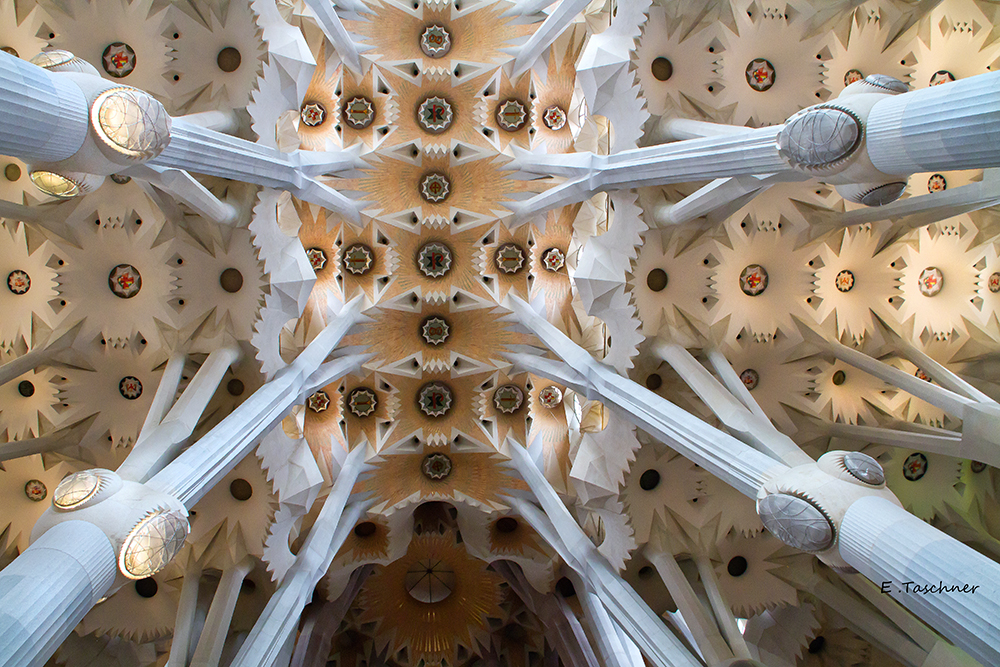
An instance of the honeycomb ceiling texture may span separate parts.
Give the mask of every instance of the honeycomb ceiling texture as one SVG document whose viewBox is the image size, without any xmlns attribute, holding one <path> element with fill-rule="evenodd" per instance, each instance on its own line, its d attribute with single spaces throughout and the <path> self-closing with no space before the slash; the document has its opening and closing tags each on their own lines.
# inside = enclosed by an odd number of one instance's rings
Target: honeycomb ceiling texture
<svg viewBox="0 0 1000 667">
<path fill-rule="evenodd" d="M 190 507 L 191 532 L 178 556 L 155 576 L 127 584 L 91 610 L 50 660 L 57 665 L 229 665 L 301 551 L 350 452 L 361 447 L 366 465 L 353 487 L 351 524 L 309 599 L 281 664 L 351 667 L 642 665 L 628 637 L 606 635 L 588 588 L 539 524 L 517 509 L 534 494 L 510 460 L 510 447 L 524 447 L 596 550 L 664 624 L 709 665 L 750 657 L 770 666 L 918 666 L 903 640 L 927 653 L 929 629 L 867 584 L 781 542 L 762 525 L 752 500 L 637 426 L 620 410 L 511 362 L 508 355 L 544 347 L 511 311 L 517 301 L 599 361 L 714 427 L 725 426 L 683 377 L 719 377 L 813 459 L 831 450 L 861 451 L 880 462 L 888 485 L 907 511 L 994 559 L 1000 556 L 1000 480 L 992 465 L 913 447 L 907 436 L 958 433 L 960 417 L 834 356 L 833 341 L 931 383 L 935 372 L 913 361 L 928 358 L 993 398 L 1000 347 L 1000 216 L 987 203 L 952 215 L 881 213 L 819 177 L 776 181 L 759 172 L 701 211 L 677 206 L 710 182 L 703 177 L 597 187 L 571 177 L 597 157 L 699 136 L 696 121 L 753 128 L 774 126 L 871 75 L 889 75 L 913 91 L 986 73 L 1000 64 L 1000 5 L 990 0 L 560 0 L 210 0 L 0 0 L 0 47 L 26 61 L 45 49 L 63 49 L 88 62 L 107 80 L 148 91 L 170 114 L 302 159 L 325 152 L 350 156 L 348 168 L 309 167 L 308 176 L 351 206 L 330 207 L 294 189 L 175 170 L 181 185 L 138 167 L 106 179 L 94 191 L 64 200 L 41 192 L 21 160 L 0 156 L 0 275 L 0 364 L 42 349 L 41 361 L 0 387 L 0 565 L 27 549 L 32 529 L 64 475 L 93 468 L 118 469 L 163 408 L 194 380 L 211 352 L 230 350 L 187 444 L 195 443 L 301 353 L 355 298 L 364 316 L 345 334 L 333 356 L 365 353 L 362 365 L 294 401 L 256 448 Z M 992 169 L 911 174 L 897 204 L 996 181 Z"/>
</svg>

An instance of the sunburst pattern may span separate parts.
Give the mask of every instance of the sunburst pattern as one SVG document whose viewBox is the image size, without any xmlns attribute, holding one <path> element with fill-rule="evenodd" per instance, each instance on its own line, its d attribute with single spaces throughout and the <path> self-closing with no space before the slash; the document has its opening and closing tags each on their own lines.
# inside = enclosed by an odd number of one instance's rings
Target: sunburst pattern
<svg viewBox="0 0 1000 667">
<path fill-rule="evenodd" d="M 414 538 L 405 556 L 380 570 L 370 577 L 359 595 L 358 603 L 363 609 L 362 622 L 376 622 L 383 641 L 391 641 L 393 655 L 403 648 L 408 648 L 410 660 L 416 665 L 421 658 L 430 663 L 437 663 L 445 656 L 454 665 L 459 644 L 469 647 L 487 630 L 486 617 L 500 616 L 503 597 L 500 576 L 487 570 L 486 563 L 471 557 L 460 547 L 455 545 L 453 535 L 430 534 Z M 454 574 L 451 593 L 441 601 L 431 604 L 421 602 L 406 593 L 408 573 L 426 563 L 439 564 L 450 569 Z"/>
</svg>

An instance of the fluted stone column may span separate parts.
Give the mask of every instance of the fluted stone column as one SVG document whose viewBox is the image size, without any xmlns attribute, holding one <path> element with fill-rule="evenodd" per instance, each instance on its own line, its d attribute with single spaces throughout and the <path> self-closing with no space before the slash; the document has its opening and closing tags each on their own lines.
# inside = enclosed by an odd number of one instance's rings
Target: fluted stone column
<svg viewBox="0 0 1000 667">
<path fill-rule="evenodd" d="M 219 665 L 226 639 L 228 635 L 232 618 L 244 579 L 253 567 L 253 560 L 248 556 L 240 562 L 225 569 L 220 580 L 214 596 L 193 656 L 190 662 L 190 667 L 213 667 Z"/>
<path fill-rule="evenodd" d="M 83 144 L 89 130 L 89 105 L 81 89 L 66 76 L 51 72 L 9 54 L 0 52 L 0 153 L 27 161 L 54 162 L 68 158 L 75 154 Z"/>
<path fill-rule="evenodd" d="M 364 467 L 365 447 L 360 445 L 350 452 L 324 505 L 296 557 L 295 561 L 268 602 L 232 663 L 233 667 L 265 667 L 273 664 L 286 651 L 298 628 L 300 615 L 312 597 L 315 587 L 327 571 L 347 536 L 367 508 L 371 506 L 372 500 L 347 503 L 357 479 Z M 293 656 L 289 649 L 288 657 Z"/>
<path fill-rule="evenodd" d="M 925 523 L 889 501 L 874 497 L 865 497 L 853 503 L 846 513 L 839 531 L 839 551 L 844 560 L 951 641 L 985 665 L 1000 665 L 1000 565 Z"/>
<path fill-rule="evenodd" d="M 906 175 L 919 172 L 975 169 L 1000 166 L 1000 72 L 993 72 L 884 99 L 874 105 L 868 118 L 866 132 L 868 154 L 874 166 L 885 174 Z"/>
<path fill-rule="evenodd" d="M 0 573 L 0 665 L 32 667 L 44 665 L 66 637 L 98 600 L 106 595 L 118 573 L 115 550 L 102 530 L 85 521 L 68 521 L 52 527 Z"/>
</svg>

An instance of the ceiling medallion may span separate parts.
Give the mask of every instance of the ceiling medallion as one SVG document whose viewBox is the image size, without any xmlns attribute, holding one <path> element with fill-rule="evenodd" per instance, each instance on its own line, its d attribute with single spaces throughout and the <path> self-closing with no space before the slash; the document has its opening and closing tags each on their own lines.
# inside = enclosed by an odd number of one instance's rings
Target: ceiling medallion
<svg viewBox="0 0 1000 667">
<path fill-rule="evenodd" d="M 763 92 L 768 90 L 774 85 L 776 78 L 776 72 L 772 64 L 766 59 L 758 58 L 751 61 L 748 65 L 745 72 L 746 81 L 751 88 L 759 92 Z"/>
<path fill-rule="evenodd" d="M 315 413 L 320 413 L 325 411 L 329 408 L 330 402 L 329 394 L 321 390 L 312 394 L 307 400 L 307 407 Z"/>
<path fill-rule="evenodd" d="M 350 393 L 348 401 L 348 406 L 351 413 L 358 417 L 366 417 L 374 413 L 378 404 L 377 397 L 374 391 L 365 387 L 361 387 L 354 390 Z"/>
<path fill-rule="evenodd" d="M 451 390 L 444 384 L 439 382 L 432 382 L 423 386 L 418 395 L 418 403 L 421 411 L 428 416 L 433 417 L 440 417 L 445 415 L 450 409 L 452 405 L 453 399 Z"/>
<path fill-rule="evenodd" d="M 137 269 L 131 265 L 127 264 L 120 264 L 113 268 L 109 275 L 109 286 L 112 292 L 120 298 L 125 299 L 131 298 L 138 294 L 141 288 L 142 282 L 141 276 Z"/>
<path fill-rule="evenodd" d="M 319 248 L 314 247 L 306 250 L 306 254 L 309 260 L 310 264 L 314 271 L 318 271 L 324 268 L 327 261 L 327 257 L 324 251 Z"/>
<path fill-rule="evenodd" d="M 505 414 L 513 414 L 523 405 L 524 395 L 521 389 L 515 385 L 505 385 L 500 387 L 494 392 L 493 401 L 496 408 Z"/>
<path fill-rule="evenodd" d="M 989 276 L 988 281 L 988 287 L 991 293 L 996 293 L 1000 292 L 1000 272 L 995 272 Z"/>
<path fill-rule="evenodd" d="M 748 368 L 743 371 L 739 376 L 745 387 L 751 391 L 756 388 L 759 382 L 759 374 L 756 370 Z"/>
<path fill-rule="evenodd" d="M 552 409 L 560 405 L 563 399 L 562 391 L 558 387 L 551 385 L 542 389 L 538 396 L 539 402 L 546 408 Z"/>
<path fill-rule="evenodd" d="M 844 85 L 846 86 L 856 82 L 864 79 L 864 76 L 860 70 L 855 69 L 851 69 L 847 71 L 844 77 Z"/>
<path fill-rule="evenodd" d="M 498 106 L 496 114 L 498 124 L 503 129 L 507 131 L 512 132 L 519 130 L 526 124 L 527 116 L 525 107 L 517 99 L 509 99 Z"/>
<path fill-rule="evenodd" d="M 451 49 L 451 41 L 449 32 L 442 25 L 431 25 L 425 29 L 420 38 L 420 47 L 422 52 L 429 57 L 434 58 L 440 58 L 446 55 Z"/>
<path fill-rule="evenodd" d="M 947 182 L 945 177 L 941 174 L 934 174 L 929 177 L 927 186 L 929 193 L 941 192 L 947 189 Z"/>
<path fill-rule="evenodd" d="M 932 379 L 923 369 L 917 368 L 914 374 L 917 378 L 927 382 L 932 382 Z"/>
<path fill-rule="evenodd" d="M 980 473 L 986 470 L 987 464 L 977 461 L 971 461 L 970 469 L 974 473 Z"/>
<path fill-rule="evenodd" d="M 419 250 L 418 255 L 417 262 L 419 270 L 427 277 L 436 278 L 442 277 L 450 270 L 452 263 L 452 256 L 451 252 L 444 244 L 433 242 L 425 245 Z"/>
<path fill-rule="evenodd" d="M 552 272 L 557 272 L 565 266 L 565 255 L 559 248 L 550 248 L 543 253 L 541 260 L 545 269 Z"/>
<path fill-rule="evenodd" d="M 7 283 L 9 291 L 17 295 L 23 295 L 29 290 L 31 284 L 30 277 L 24 270 L 13 270 L 8 274 Z"/>
<path fill-rule="evenodd" d="M 740 276 L 740 286 L 742 291 L 749 296 L 755 296 L 759 295 L 765 291 L 768 285 L 768 273 L 761 265 L 755 264 L 751 264 L 744 268 Z"/>
<path fill-rule="evenodd" d="M 944 282 L 944 278 L 942 273 L 937 267 L 926 267 L 920 274 L 918 280 L 919 291 L 925 296 L 930 297 L 935 296 L 941 292 Z"/>
<path fill-rule="evenodd" d="M 448 456 L 442 453 L 433 453 L 426 456 L 421 465 L 421 470 L 426 477 L 433 480 L 441 480 L 449 476 L 452 470 L 452 462 Z"/>
<path fill-rule="evenodd" d="M 370 248 L 362 244 L 354 244 L 346 249 L 344 253 L 343 263 L 346 270 L 355 275 L 363 275 L 371 269 L 374 259 L 373 253 Z"/>
<path fill-rule="evenodd" d="M 326 110 L 324 106 L 318 102 L 307 102 L 302 105 L 300 112 L 300 117 L 303 123 L 310 127 L 316 127 L 322 125 L 326 119 Z"/>
<path fill-rule="evenodd" d="M 433 173 L 424 177 L 421 182 L 421 195 L 427 202 L 436 203 L 444 201 L 450 195 L 450 181 L 443 174 L 437 173 Z"/>
<path fill-rule="evenodd" d="M 543 114 L 543 121 L 546 127 L 554 132 L 560 130 L 566 125 L 567 119 L 566 113 L 560 106 L 554 105 L 547 108 Z"/>
<path fill-rule="evenodd" d="M 134 51 L 129 45 L 122 42 L 115 42 L 108 45 L 104 51 L 102 57 L 102 64 L 105 71 L 111 76 L 117 78 L 123 78 L 127 76 L 135 69 L 136 63 L 136 56 Z"/>
<path fill-rule="evenodd" d="M 456 585 L 457 579 L 453 569 L 439 558 L 416 561 L 405 575 L 404 584 L 408 594 L 417 601 L 427 604 L 434 604 L 442 601 L 449 597 Z"/>
<path fill-rule="evenodd" d="M 372 124 L 375 115 L 373 102 L 362 96 L 358 96 L 353 98 L 345 104 L 342 112 L 345 121 L 354 129 L 363 129 Z"/>
<path fill-rule="evenodd" d="M 119 391 L 122 396 L 129 400 L 136 400 L 142 395 L 143 389 L 141 381 L 137 378 L 133 376 L 126 376 L 121 379 L 119 385 Z"/>
<path fill-rule="evenodd" d="M 453 111 L 449 102 L 441 97 L 430 97 L 423 101 L 418 108 L 417 115 L 419 123 L 424 130 L 431 133 L 439 133 L 448 129 L 452 123 L 453 117 Z"/>
<path fill-rule="evenodd" d="M 450 334 L 450 328 L 448 322 L 444 319 L 438 316 L 433 316 L 424 320 L 421 327 L 421 334 L 423 338 L 427 343 L 435 346 L 443 344 L 448 338 Z"/>
<path fill-rule="evenodd" d="M 509 243 L 499 247 L 496 253 L 494 259 L 497 268 L 508 274 L 516 274 L 524 267 L 525 256 L 523 251 L 517 244 Z"/>
<path fill-rule="evenodd" d="M 952 73 L 945 70 L 939 70 L 932 75 L 929 82 L 929 86 L 936 86 L 955 81 L 956 80 Z"/>
<path fill-rule="evenodd" d="M 42 481 L 35 479 L 31 479 L 24 485 L 24 492 L 28 499 L 35 502 L 42 502 L 47 496 L 47 489 L 45 485 Z"/>
<path fill-rule="evenodd" d="M 924 454 L 917 452 L 908 456 L 903 465 L 903 473 L 905 478 L 910 481 L 916 481 L 925 476 L 928 466 L 928 460 Z"/>
<path fill-rule="evenodd" d="M 855 283 L 855 275 L 849 270 L 842 270 L 837 275 L 835 281 L 837 289 L 841 292 L 844 293 L 850 292 L 853 288 Z"/>
</svg>

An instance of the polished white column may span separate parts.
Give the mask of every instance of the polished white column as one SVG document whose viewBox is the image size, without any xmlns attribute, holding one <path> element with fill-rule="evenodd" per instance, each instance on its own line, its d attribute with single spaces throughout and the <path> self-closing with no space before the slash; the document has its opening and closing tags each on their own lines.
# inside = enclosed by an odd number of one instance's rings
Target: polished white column
<svg viewBox="0 0 1000 667">
<path fill-rule="evenodd" d="M 907 175 L 920 172 L 976 169 L 1000 166 L 1000 72 L 991 72 L 945 84 L 885 98 L 874 105 L 868 117 L 866 131 L 867 152 L 874 166 L 884 174 Z"/>
<path fill-rule="evenodd" d="M 106 535 L 98 527 L 83 521 L 68 521 L 56 525 L 46 532 L 0 573 L 0 666 L 39 667 L 45 664 L 65 638 L 95 604 L 108 593 L 118 573 L 116 554 Z"/>
<path fill-rule="evenodd" d="M 89 104 L 81 89 L 68 76 L 52 72 L 6 53 L 0 51 L 0 154 L 19 158 L 28 162 L 55 162 L 71 157 L 81 148 L 89 130 Z"/>
<path fill-rule="evenodd" d="M 846 561 L 900 603 L 984 665 L 1000 665 L 1000 565 L 915 517 L 899 507 L 881 498 L 867 497 L 855 502 L 847 511 L 839 530 L 839 552 Z M 925 590 L 940 586 L 958 586 L 958 591 Z"/>
</svg>

